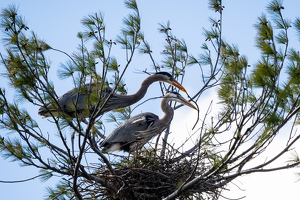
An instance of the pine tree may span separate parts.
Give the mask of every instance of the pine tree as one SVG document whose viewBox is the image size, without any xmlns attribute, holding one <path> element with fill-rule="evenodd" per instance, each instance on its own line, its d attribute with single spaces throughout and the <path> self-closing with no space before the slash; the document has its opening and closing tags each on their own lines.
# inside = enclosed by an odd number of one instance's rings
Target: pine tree
<svg viewBox="0 0 300 200">
<path fill-rule="evenodd" d="M 80 20 L 85 29 L 77 34 L 79 42 L 77 50 L 71 55 L 48 44 L 35 33 L 30 31 L 29 26 L 14 5 L 2 9 L 0 26 L 5 36 L 2 41 L 7 51 L 0 54 L 3 68 L 7 71 L 4 75 L 16 92 L 19 101 L 9 101 L 6 88 L 0 88 L 0 123 L 1 127 L 0 148 L 1 155 L 25 166 L 33 166 L 40 170 L 40 176 L 43 182 L 58 174 L 62 177 L 55 187 L 48 188 L 47 199 L 191 199 L 218 199 L 224 188 L 235 179 L 245 174 L 274 171 L 299 166 L 300 160 L 298 155 L 295 151 L 288 164 L 270 167 L 276 159 L 289 152 L 300 138 L 300 134 L 293 129 L 299 124 L 300 96 L 300 59 L 299 50 L 289 47 L 290 32 L 293 28 L 300 37 L 300 17 L 293 21 L 283 18 L 283 1 L 273 0 L 266 7 L 267 13 L 260 16 L 254 26 L 257 32 L 255 44 L 261 55 L 255 66 L 250 66 L 246 56 L 240 54 L 238 46 L 226 42 L 222 33 L 224 7 L 221 0 L 209 0 L 209 8 L 216 14 L 217 18 L 209 18 L 211 26 L 203 30 L 205 40 L 201 46 L 201 52 L 198 56 L 190 55 L 186 42 L 173 34 L 170 22 L 159 24 L 159 30 L 165 42 L 162 52 L 164 60 L 159 62 L 154 59 L 152 50 L 142 31 L 140 14 L 136 0 L 125 0 L 125 5 L 131 12 L 123 21 L 121 32 L 115 41 L 107 39 L 105 21 L 102 12 L 89 15 Z M 89 83 L 98 83 L 97 87 L 102 89 L 112 87 L 111 93 L 127 94 L 124 77 L 137 53 L 147 55 L 152 63 L 154 72 L 167 71 L 180 83 L 186 82 L 186 73 L 194 73 L 196 66 L 202 83 L 189 98 L 195 103 L 200 99 L 205 91 L 216 88 L 221 108 L 217 115 L 209 119 L 208 116 L 212 105 L 207 109 L 204 118 L 195 119 L 193 134 L 197 136 L 197 140 L 192 147 L 184 151 L 180 148 L 174 148 L 168 139 L 172 129 L 172 125 L 160 136 L 154 139 L 149 146 L 137 151 L 134 156 L 112 154 L 113 162 L 98 148 L 105 135 L 105 125 L 112 122 L 119 124 L 130 117 L 133 108 L 128 107 L 109 112 L 106 120 L 92 111 L 87 119 L 83 119 L 75 112 L 75 118 L 68 115 L 59 105 L 55 87 L 49 76 L 50 62 L 45 55 L 45 51 L 56 51 L 67 56 L 68 60 L 59 67 L 58 78 L 71 80 L 78 93 L 86 92 L 83 85 Z M 49 123 L 55 127 L 55 134 L 47 134 L 31 113 L 19 103 L 24 102 L 37 107 L 53 104 L 60 114 L 56 115 L 50 112 Z M 262 155 L 288 122 L 292 122 L 290 135 L 285 148 L 279 149 L 277 154 L 263 162 L 254 166 L 246 165 Z M 123 48 L 127 63 L 122 67 L 111 51 L 118 46 Z M 97 108 L 101 109 L 106 103 L 91 95 L 90 100 L 96 102 Z M 174 104 L 173 109 L 180 109 L 181 105 Z M 167 86 L 160 84 L 162 93 Z M 222 140 L 223 134 L 227 135 L 226 141 Z"/>
</svg>

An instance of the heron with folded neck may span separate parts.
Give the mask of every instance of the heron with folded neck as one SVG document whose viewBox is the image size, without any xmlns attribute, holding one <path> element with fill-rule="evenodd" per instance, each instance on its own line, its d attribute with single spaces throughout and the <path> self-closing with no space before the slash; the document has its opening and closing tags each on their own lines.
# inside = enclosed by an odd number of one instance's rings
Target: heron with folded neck
<svg viewBox="0 0 300 200">
<path fill-rule="evenodd" d="M 163 132 L 169 125 L 173 119 L 174 111 L 169 104 L 170 101 L 174 101 L 182 103 L 192 108 L 198 110 L 195 106 L 185 99 L 177 92 L 170 92 L 163 96 L 161 103 L 161 108 L 165 115 L 161 118 L 154 114 L 149 112 L 139 114 L 129 119 L 124 122 L 111 133 L 99 146 L 104 148 L 101 151 L 106 152 L 118 151 L 122 150 L 126 152 L 132 152 L 141 148 L 152 138 L 157 135 Z"/>
<path fill-rule="evenodd" d="M 78 117 L 83 118 L 91 117 L 90 116 L 95 110 L 97 104 L 100 98 L 100 104 L 97 116 L 99 116 L 106 112 L 116 109 L 123 108 L 131 105 L 137 102 L 144 97 L 146 93 L 148 88 L 153 82 L 160 81 L 165 82 L 172 85 L 176 87 L 184 92 L 186 92 L 185 88 L 172 77 L 169 73 L 165 72 L 158 72 L 147 77 L 142 83 L 138 91 L 131 95 L 125 95 L 113 93 L 102 109 L 101 103 L 104 103 L 109 96 L 112 91 L 112 89 L 108 87 L 101 89 L 101 85 L 94 83 L 86 84 L 78 88 L 73 89 L 61 96 L 57 99 L 58 106 L 54 105 L 56 103 L 49 103 L 44 106 L 41 106 L 38 112 L 39 115 L 43 116 L 43 118 L 59 116 L 61 111 L 67 114 L 71 117 L 74 118 Z"/>
</svg>

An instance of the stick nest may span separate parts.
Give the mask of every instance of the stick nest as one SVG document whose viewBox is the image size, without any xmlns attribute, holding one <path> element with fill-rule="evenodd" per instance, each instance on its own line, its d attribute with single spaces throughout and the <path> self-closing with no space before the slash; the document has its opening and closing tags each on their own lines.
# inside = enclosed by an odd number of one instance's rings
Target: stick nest
<svg viewBox="0 0 300 200">
<path fill-rule="evenodd" d="M 98 192 L 102 194 L 104 199 L 160 199 L 169 195 L 186 183 L 202 173 L 204 169 L 198 165 L 200 164 L 196 160 L 189 156 L 189 161 L 185 158 L 175 162 L 171 160 L 147 157 L 141 157 L 134 160 L 130 160 L 126 162 L 122 161 L 113 165 L 114 169 L 114 174 L 108 170 L 101 171 L 96 175 L 105 180 L 110 184 L 118 188 L 118 193 L 117 195 L 105 187 L 100 187 Z M 181 194 L 181 200 L 193 193 L 199 193 L 210 190 L 211 191 L 216 188 L 207 188 L 209 187 L 213 187 L 208 184 L 200 183 L 195 185 L 190 189 L 188 194 L 183 192 Z"/>
</svg>

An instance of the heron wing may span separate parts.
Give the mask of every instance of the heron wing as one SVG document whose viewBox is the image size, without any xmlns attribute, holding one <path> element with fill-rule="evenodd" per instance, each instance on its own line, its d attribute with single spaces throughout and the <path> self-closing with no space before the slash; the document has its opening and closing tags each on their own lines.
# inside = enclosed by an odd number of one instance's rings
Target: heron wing
<svg viewBox="0 0 300 200">
<path fill-rule="evenodd" d="M 96 92 L 101 88 L 101 84 L 91 83 L 90 84 L 86 84 L 82 86 L 79 88 L 75 88 L 69 91 L 58 98 L 58 102 L 63 112 L 64 112 L 69 115 L 74 117 L 75 115 L 75 111 L 76 111 L 83 117 L 88 117 L 90 112 L 92 112 L 100 97 L 99 93 Z M 47 105 L 47 110 L 43 105 L 39 110 L 39 114 L 45 117 L 49 117 L 51 115 L 47 112 L 49 111 L 55 113 L 54 115 L 58 115 L 58 109 L 51 103 Z M 106 86 L 102 90 L 101 95 L 101 99 L 105 99 L 109 95 L 112 90 L 112 89 Z"/>
<path fill-rule="evenodd" d="M 88 102 L 87 102 L 89 97 L 91 98 L 95 84 L 93 83 L 91 84 L 86 84 L 82 86 L 79 88 L 75 88 L 69 91 L 60 97 L 58 98 L 58 102 L 63 111 L 64 112 L 72 116 L 74 115 L 75 111 L 80 112 L 88 111 Z"/>
<path fill-rule="evenodd" d="M 157 116 L 152 113 L 142 113 L 142 114 L 135 116 L 131 123 L 132 123 L 133 126 L 141 127 L 145 127 L 142 129 L 146 129 L 145 130 L 152 126 L 153 126 L 153 125 L 158 118 Z"/>
<path fill-rule="evenodd" d="M 145 131 L 149 129 L 151 127 L 159 120 L 158 116 L 152 113 L 142 113 L 140 114 L 135 116 L 131 118 L 124 122 L 118 127 L 102 142 L 101 146 L 108 148 L 109 148 L 109 146 L 116 143 L 125 144 L 130 144 L 137 141 L 141 139 L 140 137 L 140 133 Z"/>
</svg>

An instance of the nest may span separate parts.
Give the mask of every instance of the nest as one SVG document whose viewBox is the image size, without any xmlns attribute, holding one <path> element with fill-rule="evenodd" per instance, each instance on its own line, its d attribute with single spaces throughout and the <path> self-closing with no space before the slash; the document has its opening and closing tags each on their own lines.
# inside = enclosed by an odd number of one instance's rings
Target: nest
<svg viewBox="0 0 300 200">
<path fill-rule="evenodd" d="M 123 161 L 113 165 L 114 169 L 114 175 L 108 170 L 100 172 L 96 175 L 106 180 L 109 184 L 114 186 L 119 189 L 117 195 L 104 187 L 99 188 L 100 192 L 102 195 L 103 199 L 160 199 L 169 195 L 186 183 L 187 180 L 191 180 L 197 176 L 199 176 L 202 171 L 197 163 L 192 160 L 182 159 L 176 162 L 170 162 L 170 160 L 148 157 L 146 160 L 144 156 L 136 159 L 125 162 Z M 213 190 L 214 188 L 208 188 L 203 184 L 197 184 L 187 193 L 182 192 L 180 196 L 183 199 L 191 195 L 191 190 L 195 193 L 200 193 L 209 190 Z"/>
<path fill-rule="evenodd" d="M 120 168 L 116 170 L 116 175 L 123 178 L 111 181 L 113 182 L 117 181 L 121 181 L 124 183 L 121 192 L 127 194 L 131 194 L 131 196 L 137 199 L 159 199 L 166 196 L 171 193 L 177 189 L 182 185 L 183 181 L 189 178 L 193 170 L 192 166 L 188 162 L 184 165 L 174 165 L 160 164 L 156 164 L 140 167 L 132 167 Z"/>
</svg>

